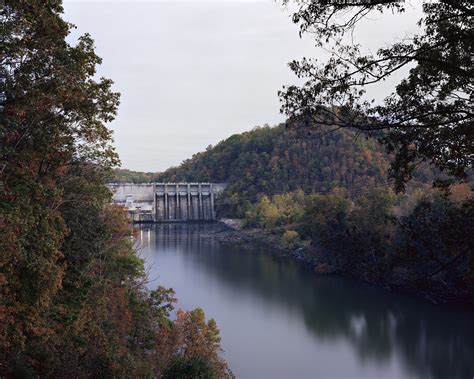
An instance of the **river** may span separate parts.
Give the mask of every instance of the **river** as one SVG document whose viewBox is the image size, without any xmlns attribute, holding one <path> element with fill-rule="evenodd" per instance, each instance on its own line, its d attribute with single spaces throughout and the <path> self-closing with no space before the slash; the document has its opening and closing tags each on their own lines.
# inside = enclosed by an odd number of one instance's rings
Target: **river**
<svg viewBox="0 0 474 379">
<path fill-rule="evenodd" d="M 216 320 L 221 332 L 224 356 L 237 378 L 265 379 L 276 378 L 472 378 L 474 374 L 474 312 L 458 308 L 437 306 L 422 300 L 398 294 L 355 281 L 333 276 L 319 276 L 291 261 L 280 257 L 269 249 L 256 246 L 252 248 L 220 244 L 209 232 L 216 226 L 175 224 L 146 226 L 140 229 L 138 240 L 140 253 L 149 271 L 150 289 L 160 285 L 174 288 L 178 301 L 177 307 L 188 310 L 201 306 L 208 316 Z"/>
</svg>

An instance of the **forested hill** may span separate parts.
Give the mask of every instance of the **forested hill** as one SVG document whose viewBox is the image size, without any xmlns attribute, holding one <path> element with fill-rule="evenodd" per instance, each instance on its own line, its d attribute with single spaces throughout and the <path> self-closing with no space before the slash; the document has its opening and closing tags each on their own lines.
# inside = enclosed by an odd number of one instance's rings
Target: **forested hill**
<svg viewBox="0 0 474 379">
<path fill-rule="evenodd" d="M 107 182 L 112 183 L 146 183 L 153 182 L 160 173 L 144 172 L 134 171 L 126 169 L 121 169 L 117 168 L 112 171 L 111 176 L 107 178 Z"/>
<path fill-rule="evenodd" d="M 314 130 L 299 131 L 299 136 L 280 125 L 272 128 L 264 127 L 231 137 L 184 162 L 181 166 L 167 170 L 158 179 L 165 181 L 204 181 L 229 183 L 225 196 L 219 199 L 217 211 L 220 217 L 240 218 L 242 227 L 261 229 L 266 235 L 281 236 L 281 244 L 291 250 L 311 244 L 314 255 L 309 259 L 317 272 L 325 273 L 342 273 L 393 288 L 420 293 L 429 298 L 443 301 L 472 302 L 474 291 L 474 281 L 471 267 L 474 267 L 472 221 L 474 206 L 470 186 L 465 184 L 451 187 L 451 195 L 431 188 L 431 182 L 438 173 L 428 166 L 418 170 L 417 177 L 404 194 L 394 195 L 387 180 L 388 158 L 376 140 L 367 140 L 342 131 L 313 135 Z"/>
<path fill-rule="evenodd" d="M 292 191 L 300 188 L 307 192 L 329 192 L 335 187 L 341 187 L 352 190 L 377 186 L 386 182 L 388 162 L 383 151 L 376 141 L 359 138 L 347 131 L 315 134 L 309 131 L 298 131 L 298 136 L 282 124 L 274 127 L 257 127 L 248 132 L 234 135 L 185 161 L 178 167 L 170 168 L 157 177 L 161 181 L 195 181 L 228 182 L 232 193 L 248 198 L 260 193 L 271 194 Z"/>
</svg>

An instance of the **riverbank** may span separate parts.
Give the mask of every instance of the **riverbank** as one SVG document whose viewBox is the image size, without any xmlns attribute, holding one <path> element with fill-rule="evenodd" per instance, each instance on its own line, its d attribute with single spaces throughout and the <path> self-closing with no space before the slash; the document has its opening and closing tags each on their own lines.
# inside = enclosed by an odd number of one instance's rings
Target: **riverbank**
<svg viewBox="0 0 474 379">
<path fill-rule="evenodd" d="M 376 277 L 367 271 L 355 270 L 351 267 L 342 267 L 325 252 L 317 249 L 312 245 L 300 246 L 290 250 L 284 242 L 280 233 L 276 234 L 262 229 L 246 229 L 242 228 L 239 220 L 231 219 L 223 219 L 216 226 L 216 230 L 208 234 L 223 244 L 250 246 L 259 244 L 270 249 L 311 269 L 317 275 L 339 275 L 357 279 L 386 289 L 393 292 L 409 294 L 436 304 L 459 304 L 470 307 L 474 307 L 474 299 L 466 298 L 466 296 L 460 296 L 453 289 L 429 282 L 423 282 L 415 279 L 406 265 L 401 264 L 393 268 L 390 272 L 382 273 Z"/>
<path fill-rule="evenodd" d="M 222 335 L 222 344 L 227 362 L 237 378 L 254 378 L 371 377 L 461 378 L 465 372 L 473 372 L 473 313 L 450 307 L 438 307 L 428 302 L 386 291 L 378 287 L 337 275 L 315 275 L 311 270 L 287 258 L 280 258 L 281 252 L 257 243 L 246 243 L 247 237 L 225 244 L 216 240 L 230 236 L 222 224 L 184 224 L 158 224 L 137 236 L 143 246 L 142 253 L 150 279 L 150 290 L 161 286 L 174 288 L 178 302 L 175 307 L 189 310 L 199 306 L 215 319 Z M 378 352 L 382 343 L 386 348 L 382 359 Z M 413 346 L 419 347 L 414 359 Z M 448 357 L 439 366 L 440 357 Z"/>
<path fill-rule="evenodd" d="M 202 235 L 212 237 L 223 244 L 228 244 L 244 246 L 252 246 L 259 244 L 274 251 L 279 253 L 283 256 L 290 258 L 312 269 L 318 274 L 335 274 L 340 272 L 328 264 L 323 254 L 310 245 L 305 246 L 301 245 L 292 249 L 291 250 L 283 240 L 280 234 L 276 234 L 265 230 L 255 228 L 251 229 L 245 229 L 241 227 L 239 220 L 231 219 L 223 219 L 218 222 L 214 231 Z"/>
</svg>

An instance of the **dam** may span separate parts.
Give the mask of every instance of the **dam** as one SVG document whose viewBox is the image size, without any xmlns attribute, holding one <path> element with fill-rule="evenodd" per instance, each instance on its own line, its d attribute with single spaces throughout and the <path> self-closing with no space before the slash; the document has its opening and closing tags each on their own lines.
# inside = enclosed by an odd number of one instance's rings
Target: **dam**
<svg viewBox="0 0 474 379">
<path fill-rule="evenodd" d="M 107 186 L 113 193 L 112 199 L 113 203 L 122 205 L 126 208 L 130 219 L 134 222 L 193 222 L 212 221 L 216 219 L 216 201 L 222 193 L 226 187 L 226 183 L 109 183 Z"/>
</svg>

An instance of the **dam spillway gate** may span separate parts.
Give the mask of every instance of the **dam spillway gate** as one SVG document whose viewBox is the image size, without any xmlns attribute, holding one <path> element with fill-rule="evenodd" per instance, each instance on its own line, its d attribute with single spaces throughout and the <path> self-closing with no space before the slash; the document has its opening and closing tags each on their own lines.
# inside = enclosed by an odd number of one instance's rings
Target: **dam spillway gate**
<svg viewBox="0 0 474 379">
<path fill-rule="evenodd" d="M 111 183 L 107 185 L 113 192 L 113 202 L 121 205 L 125 207 L 131 220 L 135 222 L 188 222 L 211 221 L 216 220 L 216 209 L 215 205 L 217 200 L 226 187 L 226 183 Z"/>
</svg>

